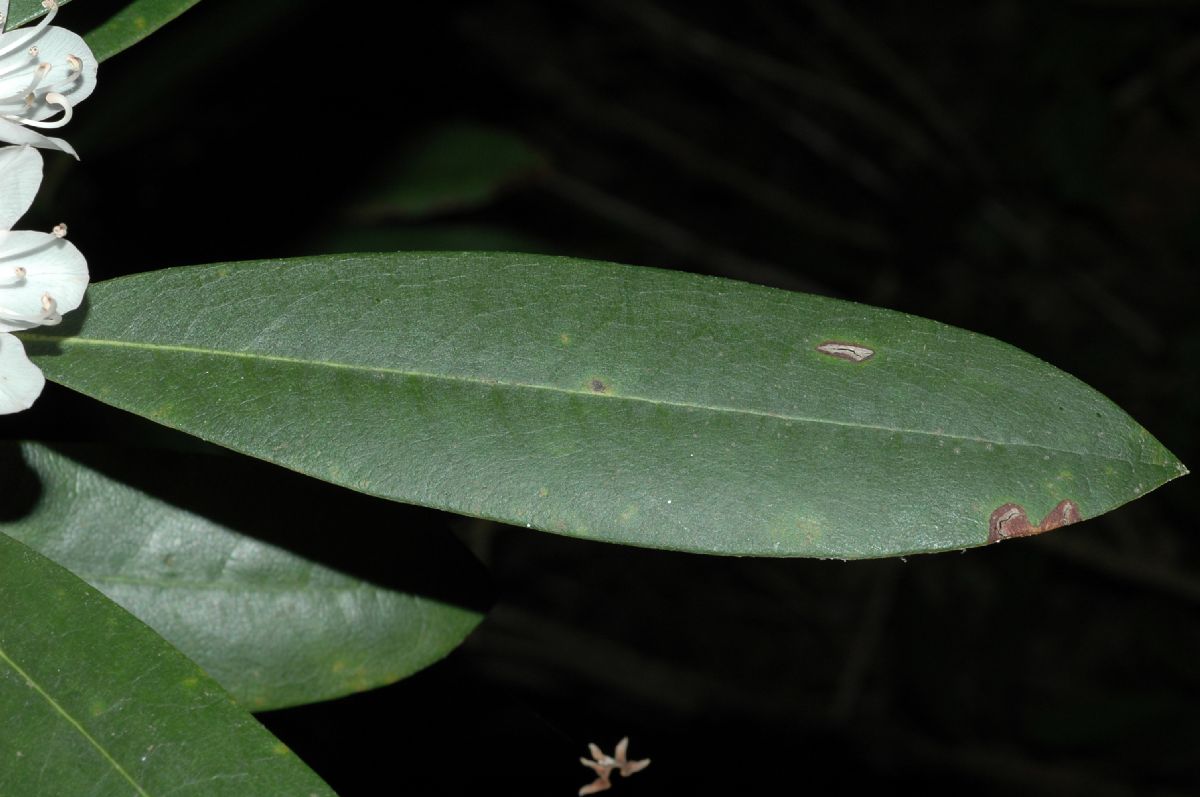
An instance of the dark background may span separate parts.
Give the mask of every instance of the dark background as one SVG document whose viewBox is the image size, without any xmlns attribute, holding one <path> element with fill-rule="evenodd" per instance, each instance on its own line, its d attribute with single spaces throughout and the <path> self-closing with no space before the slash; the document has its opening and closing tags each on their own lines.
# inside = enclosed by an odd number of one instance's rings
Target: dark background
<svg viewBox="0 0 1200 797">
<path fill-rule="evenodd" d="M 612 0 L 349 4 L 294 0 L 207 0 L 156 36 L 102 66 L 98 92 L 78 109 L 69 134 L 84 161 L 48 155 L 46 186 L 22 228 L 67 221 L 97 280 L 172 265 L 377 248 L 517 248 L 710 273 L 895 308 L 992 335 L 1040 356 L 1109 395 L 1188 464 L 1196 465 L 1200 328 L 1194 267 L 1200 248 L 1200 3 L 1145 0 L 866 2 L 752 0 L 714 5 Z M 857 563 L 723 559 L 603 546 L 413 508 L 411 524 L 457 532 L 493 572 L 497 604 L 483 626 L 450 658 L 406 682 L 332 703 L 263 715 L 262 720 L 343 794 L 573 794 L 590 774 L 575 762 L 592 740 L 608 750 L 623 734 L 655 764 L 611 794 L 810 792 L 848 794 L 884 787 L 936 794 L 1183 794 L 1200 790 L 1200 559 L 1189 478 L 1103 517 L 1049 536 L 956 554 Z M 363 204 L 448 122 L 481 125 L 518 137 L 538 158 L 485 197 L 416 212 L 367 212 Z M 0 436 L 119 438 L 145 427 L 52 385 L 34 410 L 0 424 Z M 59 22 L 84 31 L 121 4 L 102 1 L 67 5 Z"/>
</svg>

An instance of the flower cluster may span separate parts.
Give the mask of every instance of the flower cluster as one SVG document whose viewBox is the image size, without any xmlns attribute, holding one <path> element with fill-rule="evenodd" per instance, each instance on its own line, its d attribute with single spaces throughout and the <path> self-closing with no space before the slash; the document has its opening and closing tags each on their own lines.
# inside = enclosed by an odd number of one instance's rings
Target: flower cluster
<svg viewBox="0 0 1200 797">
<path fill-rule="evenodd" d="M 34 27 L 0 33 L 0 141 L 61 150 L 75 155 L 73 148 L 63 140 L 43 135 L 38 129 L 59 128 L 71 119 L 74 105 L 89 96 L 95 87 L 98 67 L 95 57 L 81 37 L 67 30 L 49 25 L 59 9 L 56 0 L 43 0 L 42 6 L 48 11 Z M 0 30 L 8 18 L 9 0 L 0 0 Z"/>
<path fill-rule="evenodd" d="M 20 145 L 0 148 L 0 415 L 27 409 L 40 394 L 45 380 L 39 369 L 28 360 L 21 341 L 11 333 L 61 322 L 62 314 L 80 306 L 89 278 L 86 259 L 66 238 L 66 226 L 61 224 L 48 233 L 12 230 L 13 224 L 30 208 L 42 180 L 42 157 L 33 147 L 56 149 L 76 155 L 67 142 L 40 134 L 36 128 L 60 127 L 71 118 L 73 104 L 89 96 L 95 84 L 97 68 L 94 56 L 79 36 L 48 24 L 58 9 L 55 0 L 43 0 L 47 14 L 36 27 L 0 33 L 0 141 Z M 8 17 L 8 0 L 0 0 L 0 31 Z"/>
</svg>

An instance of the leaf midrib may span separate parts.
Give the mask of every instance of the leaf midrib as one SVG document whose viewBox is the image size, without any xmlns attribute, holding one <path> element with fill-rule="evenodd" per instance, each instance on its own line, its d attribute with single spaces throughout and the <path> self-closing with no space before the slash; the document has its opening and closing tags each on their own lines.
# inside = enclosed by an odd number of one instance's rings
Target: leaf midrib
<svg viewBox="0 0 1200 797">
<path fill-rule="evenodd" d="M 88 731 L 33 678 L 10 657 L 4 649 L 0 647 L 0 659 L 10 667 L 53 708 L 56 712 L 95 748 L 106 761 L 143 797 L 152 797 Z"/>
<path fill-rule="evenodd" d="M 182 589 L 199 592 L 210 591 L 226 592 L 235 595 L 257 594 L 310 593 L 323 594 L 327 593 L 372 596 L 383 594 L 410 599 L 422 600 L 424 596 L 401 592 L 364 583 L 344 586 L 328 585 L 252 585 L 246 588 L 230 589 L 229 586 L 237 586 L 241 582 L 200 582 L 185 580 L 170 580 L 90 573 L 85 570 L 72 570 L 79 576 L 90 583 L 96 584 L 100 583 L 111 586 L 122 586 L 169 589 Z"/>
<path fill-rule="evenodd" d="M 65 345 L 85 345 L 140 350 L 172 352 L 319 367 L 365 373 L 394 375 L 493 387 L 497 386 L 548 392 L 587 398 L 648 403 L 657 406 L 769 418 L 788 422 L 813 424 L 923 436 L 935 438 L 1021 448 L 1029 448 L 1085 458 L 1092 457 L 1113 461 L 1167 468 L 1167 463 L 1128 458 L 1093 452 L 1085 452 L 1036 443 L 1005 441 L 967 435 L 801 416 L 788 415 L 763 410 L 710 405 L 638 396 L 608 394 L 553 385 L 536 384 L 450 374 L 438 374 L 384 366 L 373 366 L 306 359 L 290 356 L 179 345 L 78 337 L 63 337 L 23 331 L 21 338 Z"/>
</svg>

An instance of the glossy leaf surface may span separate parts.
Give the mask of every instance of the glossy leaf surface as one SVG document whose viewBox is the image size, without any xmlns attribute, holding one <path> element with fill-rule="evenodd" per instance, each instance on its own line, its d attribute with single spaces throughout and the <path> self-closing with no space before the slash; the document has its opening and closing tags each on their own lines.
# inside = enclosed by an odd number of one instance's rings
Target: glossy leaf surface
<svg viewBox="0 0 1200 797">
<path fill-rule="evenodd" d="M 0 446 L 0 466 L 7 482 L 5 514 L 0 529 L 68 568 L 163 635 L 249 708 L 261 710 L 323 700 L 393 682 L 441 658 L 460 643 L 482 617 L 478 607 L 486 574 L 465 549 L 441 529 L 405 529 L 403 508 L 323 485 L 271 466 L 235 457 L 79 446 L 57 450 L 34 444 Z M 331 562 L 356 575 L 341 572 L 321 563 Z"/>
<path fill-rule="evenodd" d="M 594 262 L 527 255 L 461 253 L 349 256 L 213 265 L 142 274 L 93 286 L 88 308 L 67 325 L 23 334 L 29 352 L 50 378 L 96 398 L 225 446 L 367 493 L 571 535 L 637 545 L 714 553 L 859 558 L 963 548 L 987 543 L 998 512 L 1017 504 L 1032 528 L 1069 500 L 1072 515 L 1098 516 L 1186 471 L 1153 437 L 1103 396 L 1050 365 L 993 339 L 896 312 L 713 278 Z"/>
<path fill-rule="evenodd" d="M 199 668 L 145 626 L 69 572 L 4 534 L 0 534 L 0 717 L 0 792 L 6 795 L 77 795 L 81 797 L 120 797 L 162 795 L 206 797 L 257 795 L 332 795 L 328 787 Z"/>
</svg>

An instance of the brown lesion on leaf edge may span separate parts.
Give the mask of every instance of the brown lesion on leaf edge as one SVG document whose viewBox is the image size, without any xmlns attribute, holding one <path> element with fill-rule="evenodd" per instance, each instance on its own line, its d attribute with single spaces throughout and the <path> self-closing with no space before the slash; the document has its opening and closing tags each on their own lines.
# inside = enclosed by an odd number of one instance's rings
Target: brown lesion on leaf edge
<svg viewBox="0 0 1200 797">
<path fill-rule="evenodd" d="M 1042 533 L 1081 521 L 1083 518 L 1078 506 L 1073 500 L 1065 499 L 1056 505 L 1038 525 L 1031 524 L 1025 509 L 1017 503 L 1007 503 L 994 510 L 989 519 L 988 543 L 992 543 L 1007 539 L 1029 536 Z"/>
</svg>

